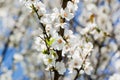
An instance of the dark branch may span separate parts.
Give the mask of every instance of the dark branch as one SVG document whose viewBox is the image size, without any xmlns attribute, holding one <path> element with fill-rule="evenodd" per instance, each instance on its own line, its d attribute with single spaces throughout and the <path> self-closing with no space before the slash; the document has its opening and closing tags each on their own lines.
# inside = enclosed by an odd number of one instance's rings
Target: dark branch
<svg viewBox="0 0 120 80">
<path fill-rule="evenodd" d="M 63 0 L 62 7 L 64 10 L 66 8 L 67 4 L 68 1 L 72 1 L 70 0 Z"/>
</svg>

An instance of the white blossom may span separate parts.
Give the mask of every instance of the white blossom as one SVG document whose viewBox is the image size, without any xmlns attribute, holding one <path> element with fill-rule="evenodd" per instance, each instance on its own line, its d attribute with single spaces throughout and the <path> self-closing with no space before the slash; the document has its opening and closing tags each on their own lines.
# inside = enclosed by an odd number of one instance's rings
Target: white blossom
<svg viewBox="0 0 120 80">
<path fill-rule="evenodd" d="M 108 78 L 110 79 L 108 80 L 120 80 L 120 74 L 116 73 L 114 74 Z"/>
<path fill-rule="evenodd" d="M 0 75 L 0 79 L 3 80 L 12 80 L 12 71 L 11 70 L 6 72 L 5 73 Z"/>
<path fill-rule="evenodd" d="M 65 65 L 63 62 L 57 62 L 55 68 L 56 66 L 56 70 L 60 73 L 58 74 L 62 74 L 63 75 L 66 70 Z"/>
<path fill-rule="evenodd" d="M 57 50 L 62 50 L 65 44 L 65 42 L 62 37 L 61 37 L 57 35 L 53 37 L 55 40 L 52 44 L 51 47 Z"/>
<path fill-rule="evenodd" d="M 15 61 L 18 62 L 23 61 L 24 58 L 23 58 L 22 54 L 20 54 L 16 53 L 14 56 Z"/>
</svg>

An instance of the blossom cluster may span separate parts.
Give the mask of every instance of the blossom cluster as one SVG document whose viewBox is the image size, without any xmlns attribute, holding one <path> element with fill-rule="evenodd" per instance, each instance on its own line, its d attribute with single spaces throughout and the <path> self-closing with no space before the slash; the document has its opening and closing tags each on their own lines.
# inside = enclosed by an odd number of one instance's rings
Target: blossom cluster
<svg viewBox="0 0 120 80">
<path fill-rule="evenodd" d="M 60 7 L 62 8 L 53 8 L 52 10 L 48 11 L 47 10 L 47 6 L 42 3 L 41 1 L 31 0 L 26 0 L 28 1 L 24 2 L 25 6 L 30 9 L 30 12 L 34 12 L 39 20 L 40 26 L 42 33 L 43 34 L 39 34 L 38 37 L 35 38 L 35 43 L 34 47 L 37 51 L 38 50 L 40 58 L 44 63 L 46 66 L 46 70 L 54 72 L 54 76 L 58 78 L 59 78 L 59 76 L 55 74 L 64 75 L 67 69 L 68 69 L 71 74 L 75 70 L 79 71 L 78 72 L 76 75 L 79 75 L 79 72 L 85 72 L 86 74 L 90 75 L 92 70 L 92 66 L 90 66 L 90 63 L 88 58 L 91 53 L 93 46 L 93 45 L 89 40 L 88 41 L 81 30 L 82 34 L 78 34 L 73 32 L 70 28 L 70 21 L 74 16 L 75 12 L 77 9 L 77 5 L 79 1 L 79 0 L 66 1 L 68 2 L 62 6 Z M 91 28 L 95 26 L 92 26 L 96 23 L 91 23 L 90 29 Z M 88 32 L 92 31 L 92 29 L 88 31 Z M 55 77 L 54 79 L 56 79 Z M 64 1 L 63 2 L 64 4 Z"/>
<path fill-rule="evenodd" d="M 0 2 L 0 20 L 2 24 L 2 29 L 0 26 L 1 31 L 0 36 L 0 49 L 3 48 L 2 56 L 0 54 L 0 71 L 2 72 L 0 75 L 0 79 L 9 79 L 14 80 L 13 76 L 19 68 L 18 65 L 19 63 L 25 73 L 20 73 L 32 80 L 59 80 L 57 79 L 64 80 L 79 80 L 85 79 L 92 80 L 102 80 L 106 79 L 111 80 L 119 80 L 120 70 L 120 64 L 119 66 L 120 61 L 119 56 L 120 58 L 120 29 L 118 20 L 119 14 L 119 4 L 118 0 L 21 0 L 18 6 L 18 0 L 10 0 L 6 1 L 2 0 Z M 15 48 L 16 52 L 13 57 L 13 63 L 11 67 L 5 67 L 6 63 L 3 61 L 7 61 L 10 57 L 6 60 L 6 56 L 8 48 Z M 24 80 L 23 76 L 21 76 L 16 80 Z M 80 10 L 80 15 L 79 13 Z M 8 54 L 11 55 L 13 54 Z"/>
</svg>

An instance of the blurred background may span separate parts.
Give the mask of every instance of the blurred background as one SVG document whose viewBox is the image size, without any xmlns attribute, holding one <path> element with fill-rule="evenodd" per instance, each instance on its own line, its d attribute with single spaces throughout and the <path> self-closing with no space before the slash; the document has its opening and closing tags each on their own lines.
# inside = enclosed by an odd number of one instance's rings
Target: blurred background
<svg viewBox="0 0 120 80">
<path fill-rule="evenodd" d="M 37 56 L 39 52 L 38 53 L 35 49 L 37 48 L 35 44 L 34 43 L 34 36 L 38 36 L 41 32 L 38 26 L 39 25 L 39 21 L 37 20 L 35 15 L 29 12 L 29 10 L 18 0 L 0 0 L 0 80 L 44 80 L 44 73 L 43 67 L 40 60 Z M 95 20 L 99 28 L 105 31 L 111 35 L 110 37 L 104 38 L 99 38 L 100 35 L 94 35 L 92 41 L 94 45 L 94 47 L 91 57 L 90 55 L 92 65 L 95 69 L 93 74 L 91 74 L 92 80 L 94 80 L 94 77 L 96 77 L 100 80 L 108 80 L 110 76 L 114 74 L 115 73 L 120 73 L 120 0 L 81 0 L 78 4 L 78 9 L 75 14 L 75 16 L 71 21 L 71 28 L 74 32 L 78 33 L 81 28 L 85 28 L 87 23 L 88 23 L 89 15 L 90 17 L 91 13 L 95 15 Z M 42 0 L 45 5 L 47 5 L 48 9 L 51 9 L 55 7 L 61 7 L 60 3 L 61 4 L 60 0 Z M 85 78 L 81 77 L 77 80 L 86 80 Z"/>
</svg>

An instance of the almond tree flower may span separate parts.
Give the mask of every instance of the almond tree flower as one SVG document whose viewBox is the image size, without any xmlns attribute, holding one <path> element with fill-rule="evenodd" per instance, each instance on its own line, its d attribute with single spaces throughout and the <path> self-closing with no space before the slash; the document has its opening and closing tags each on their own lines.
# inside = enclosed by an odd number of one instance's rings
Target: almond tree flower
<svg viewBox="0 0 120 80">
<path fill-rule="evenodd" d="M 79 57 L 80 58 L 75 58 L 70 61 L 69 62 L 69 66 L 68 68 L 70 71 L 71 74 L 75 68 L 78 69 L 80 69 L 81 65 L 82 67 L 82 62 L 83 60 Z"/>
<path fill-rule="evenodd" d="M 55 66 L 55 68 L 59 73 L 59 74 L 63 75 L 66 70 L 65 65 L 62 61 L 61 62 L 57 62 Z"/>
<path fill-rule="evenodd" d="M 93 67 L 89 64 L 91 63 L 86 61 L 84 65 L 84 70 L 86 74 L 90 75 L 93 70 Z"/>
<path fill-rule="evenodd" d="M 79 42 L 82 41 L 78 39 L 80 39 L 76 34 L 76 36 L 72 34 L 74 33 L 68 30 L 70 32 L 66 33 L 66 30 L 64 34 L 65 34 L 64 37 L 65 38 L 67 42 L 63 48 L 62 55 L 64 56 L 66 53 L 67 57 L 71 57 L 75 52 L 75 49 L 79 46 Z M 79 52 L 79 49 L 78 50 Z"/>
<path fill-rule="evenodd" d="M 70 12 L 68 8 L 65 8 L 65 10 L 61 9 L 61 14 L 62 18 L 64 18 L 68 21 L 70 21 L 74 16 L 74 14 Z"/>
<path fill-rule="evenodd" d="M 65 29 L 64 32 L 64 36 L 66 40 L 71 39 L 69 38 L 73 35 L 73 31 L 71 30 Z"/>
<path fill-rule="evenodd" d="M 83 53 L 84 57 L 90 53 L 92 51 L 93 47 L 92 43 L 90 42 L 86 43 L 85 42 L 83 49 Z"/>
<path fill-rule="evenodd" d="M 45 54 L 43 54 L 42 52 L 38 54 L 36 60 L 37 58 L 37 63 L 43 63 L 44 61 L 43 60 L 43 56 L 45 56 Z"/>
<path fill-rule="evenodd" d="M 58 8 L 54 8 L 52 11 L 52 13 L 48 13 L 44 14 L 43 15 L 41 18 L 40 22 L 47 25 L 48 24 L 54 24 L 52 23 L 56 20 L 59 21 L 59 18 L 60 12 Z"/>
<path fill-rule="evenodd" d="M 50 9 L 52 9 L 56 7 L 59 8 L 61 8 L 61 2 L 63 1 L 59 0 L 43 0 L 41 1 L 45 3 L 44 4 L 49 6 Z"/>
<path fill-rule="evenodd" d="M 18 45 L 18 44 L 23 36 L 23 35 L 22 31 L 18 30 L 19 29 L 16 29 L 13 31 L 14 35 L 11 35 L 10 38 L 10 43 L 11 41 L 10 46 Z M 17 32 L 19 31 L 19 33 Z"/>
<path fill-rule="evenodd" d="M 113 75 L 109 77 L 109 80 L 120 80 L 120 74 L 118 73 L 117 73 L 113 74 Z"/>
<path fill-rule="evenodd" d="M 36 9 L 37 11 L 38 9 L 38 14 L 40 15 L 44 15 L 42 14 L 46 13 L 46 7 L 41 1 L 37 0 L 29 0 L 25 1 L 21 1 L 24 5 L 25 3 L 25 5 L 29 10 L 31 13 L 33 11 L 32 6 L 33 4 Z"/>
<path fill-rule="evenodd" d="M 77 47 L 73 46 L 72 48 L 72 46 L 68 44 L 69 45 L 67 45 L 63 48 L 62 55 L 63 56 L 67 55 L 67 58 L 72 58 L 73 54 L 74 56 L 75 48 Z"/>
<path fill-rule="evenodd" d="M 108 46 L 109 46 L 110 50 L 109 52 L 114 52 L 118 50 L 118 46 L 117 43 L 111 41 Z"/>
<path fill-rule="evenodd" d="M 72 70 L 76 68 L 79 69 L 80 69 L 80 68 L 82 65 L 83 60 L 82 59 L 79 54 L 79 51 L 77 49 L 72 56 L 72 58 L 69 62 L 68 65 L 69 63 L 69 68 L 70 72 L 74 71 Z"/>
<path fill-rule="evenodd" d="M 73 0 L 71 1 L 75 4 L 79 3 L 79 0 Z"/>
<path fill-rule="evenodd" d="M 20 54 L 16 53 L 13 57 L 14 57 L 15 62 L 19 62 L 23 61 L 24 58 L 23 58 L 22 54 Z"/>
<path fill-rule="evenodd" d="M 120 57 L 120 51 L 118 50 L 115 54 L 113 58 L 118 59 L 116 58 Z"/>
<path fill-rule="evenodd" d="M 70 45 L 73 47 L 78 47 L 79 44 L 78 43 L 82 41 L 79 39 L 83 39 L 79 36 L 81 35 L 76 34 L 72 34 L 74 35 L 71 35 L 69 40 L 68 40 Z"/>
<path fill-rule="evenodd" d="M 42 50 L 46 50 L 47 49 L 45 43 L 41 38 L 42 38 L 41 34 L 40 37 L 36 37 L 35 39 L 35 43 L 33 47 L 33 49 L 37 49 L 35 50 L 42 52 Z"/>
<path fill-rule="evenodd" d="M 12 72 L 13 74 L 12 70 L 9 70 L 3 74 L 0 75 L 0 79 L 3 80 L 12 80 Z"/>
<path fill-rule="evenodd" d="M 25 5 L 29 10 L 31 13 L 33 11 L 31 6 L 33 6 L 31 5 L 36 3 L 36 1 L 35 0 L 31 1 L 33 0 L 26 0 L 28 1 L 24 2 Z"/>
<path fill-rule="evenodd" d="M 69 43 L 71 42 L 67 43 L 66 43 L 62 50 L 62 56 L 65 56 L 66 53 L 67 57 L 71 57 L 71 54 L 75 53 L 74 52 L 75 47 L 71 45 L 73 44 Z M 66 36 L 68 35 L 64 36 L 67 42 L 69 41 L 70 36 Z"/>
<path fill-rule="evenodd" d="M 45 29 L 47 33 L 47 35 L 51 35 L 52 33 L 50 32 L 55 32 L 53 31 L 58 29 L 54 29 L 52 24 L 46 24 Z"/>
<path fill-rule="evenodd" d="M 71 48 L 70 46 L 66 44 L 63 48 L 62 51 L 62 56 L 65 56 L 65 54 L 69 55 L 68 54 Z"/>
<path fill-rule="evenodd" d="M 54 24 L 54 27 L 59 30 L 60 28 L 60 27 L 64 29 L 65 28 L 67 27 L 67 23 L 63 23 L 59 22 L 58 24 L 58 22 Z"/>
<path fill-rule="evenodd" d="M 109 47 L 101 47 L 101 52 L 102 54 L 107 53 L 109 53 L 108 48 Z"/>
<path fill-rule="evenodd" d="M 63 18 L 64 18 L 68 21 L 70 21 L 74 16 L 75 11 L 78 9 L 77 3 L 80 1 L 77 0 L 73 0 L 73 2 L 69 1 L 68 0 L 67 7 L 63 10 L 62 8 L 60 12 L 62 17 Z"/>
<path fill-rule="evenodd" d="M 108 2 L 106 1 L 105 0 L 104 6 L 100 6 L 99 9 L 100 12 L 104 12 L 105 14 L 109 15 L 109 14 L 111 10 Z M 99 14 L 99 13 L 98 12 L 98 14 Z M 108 21 L 109 21 L 109 20 L 108 19 Z"/>
<path fill-rule="evenodd" d="M 116 69 L 116 71 L 118 71 L 119 73 L 120 69 L 120 59 L 119 59 L 117 60 L 116 60 L 114 65 Z"/>
<path fill-rule="evenodd" d="M 89 23 L 88 22 L 87 27 L 86 27 L 79 33 L 83 34 L 83 35 L 88 33 L 89 32 L 94 31 L 97 26 L 95 23 Z"/>
<path fill-rule="evenodd" d="M 55 66 L 55 58 L 53 58 L 50 54 L 48 55 L 44 55 L 43 58 L 44 63 L 47 67 L 46 70 L 48 70 L 53 67 Z"/>
<path fill-rule="evenodd" d="M 118 50 L 118 46 L 115 42 L 111 41 L 112 42 L 108 42 L 107 46 L 105 46 L 101 48 L 101 52 L 102 54 L 106 53 L 115 52 Z"/>
<path fill-rule="evenodd" d="M 112 23 L 109 19 L 111 18 L 109 17 L 108 16 L 108 15 L 102 12 L 100 12 L 96 15 L 98 16 L 96 22 L 97 20 L 97 25 L 103 30 L 106 32 L 111 33 L 113 29 Z"/>
<path fill-rule="evenodd" d="M 51 28 L 50 31 L 50 35 L 53 37 L 58 36 L 58 34 L 55 28 Z"/>
<path fill-rule="evenodd" d="M 93 36 L 94 34 L 93 38 L 96 40 L 99 40 L 97 39 L 101 40 L 103 39 L 100 39 L 100 38 L 105 36 L 103 32 L 101 30 L 100 32 L 96 30 L 94 30 L 90 32 Z"/>
<path fill-rule="evenodd" d="M 19 0 L 21 4 L 22 2 L 23 4 L 27 1 L 25 0 Z"/>
<path fill-rule="evenodd" d="M 56 50 L 62 50 L 65 44 L 65 42 L 61 36 L 55 35 L 57 36 L 55 36 L 52 38 L 56 40 L 52 43 L 51 47 Z"/>
<path fill-rule="evenodd" d="M 68 1 L 66 9 L 67 8 L 70 10 L 68 11 L 74 13 L 78 8 L 77 3 L 80 2 L 76 0 L 72 1 L 74 2 Z"/>
<path fill-rule="evenodd" d="M 80 43 L 80 44 L 79 43 L 76 43 L 76 45 L 78 44 L 78 46 L 76 46 L 76 48 L 74 48 L 73 52 L 72 52 L 73 54 L 71 56 L 72 57 L 72 60 L 69 62 L 69 65 L 70 67 L 69 68 L 71 72 L 75 68 L 79 69 L 80 67 L 82 67 L 83 63 L 84 60 L 86 60 L 86 56 L 90 54 L 91 51 L 92 51 L 93 45 L 89 42 L 88 43 L 85 43 L 85 42 L 84 43 L 81 40 L 82 44 Z M 90 74 L 91 71 L 92 70 L 92 67 L 90 67 L 88 66 L 89 64 L 86 63 L 86 64 L 83 65 L 87 67 L 84 67 L 85 68 L 87 73 Z M 81 46 L 81 47 L 78 47 L 78 46 Z M 88 69 L 88 67 L 90 68 Z M 85 44 L 83 45 L 83 44 Z M 90 69 L 90 70 L 89 70 Z"/>
<path fill-rule="evenodd" d="M 44 14 L 41 18 L 40 22 L 44 24 L 51 24 L 56 20 L 54 19 L 59 19 L 57 18 L 56 18 L 55 14 Z"/>
<path fill-rule="evenodd" d="M 35 4 L 35 8 L 38 10 L 38 14 L 42 16 L 43 15 L 47 12 L 46 10 L 46 6 L 40 1 Z"/>
<path fill-rule="evenodd" d="M 3 18 L 3 25 L 12 30 L 15 25 L 16 24 L 14 19 L 10 16 L 9 17 L 6 13 L 8 12 L 4 13 L 5 12 L 1 10 L 0 13 L 1 13 L 0 16 L 2 15 Z M 4 15 L 1 14 L 3 13 Z M 7 18 L 6 19 L 6 17 L 7 17 Z"/>
<path fill-rule="evenodd" d="M 67 23 L 63 22 L 60 16 L 60 10 L 58 8 L 54 8 L 52 14 L 51 12 L 51 16 L 52 20 L 51 19 L 52 23 L 51 24 L 53 27 L 54 28 L 58 31 L 59 31 L 60 27 L 63 28 L 65 28 L 67 25 Z"/>
<path fill-rule="evenodd" d="M 86 26 L 86 23 L 88 23 L 87 20 L 89 19 L 89 15 L 92 14 L 85 9 L 84 8 L 81 14 L 81 16 L 79 16 L 78 21 L 79 19 L 79 23 L 80 21 L 82 25 Z"/>
<path fill-rule="evenodd" d="M 58 18 L 60 15 L 60 9 L 59 9 L 55 7 L 55 8 L 52 9 L 53 13 L 52 11 L 52 15 L 54 15 L 55 19 L 59 19 Z"/>
<path fill-rule="evenodd" d="M 90 3 L 86 5 L 87 10 L 90 11 L 94 12 L 94 14 L 97 10 L 97 6 L 95 4 L 91 3 Z"/>
<path fill-rule="evenodd" d="M 85 48 L 89 49 L 88 50 L 88 52 L 92 51 L 93 47 L 93 44 L 90 42 L 89 42 L 85 44 Z"/>
<path fill-rule="evenodd" d="M 120 24 L 120 23 L 118 23 L 115 28 L 114 32 L 115 36 L 115 38 L 118 44 L 120 45 L 120 26 L 119 28 Z"/>
</svg>

